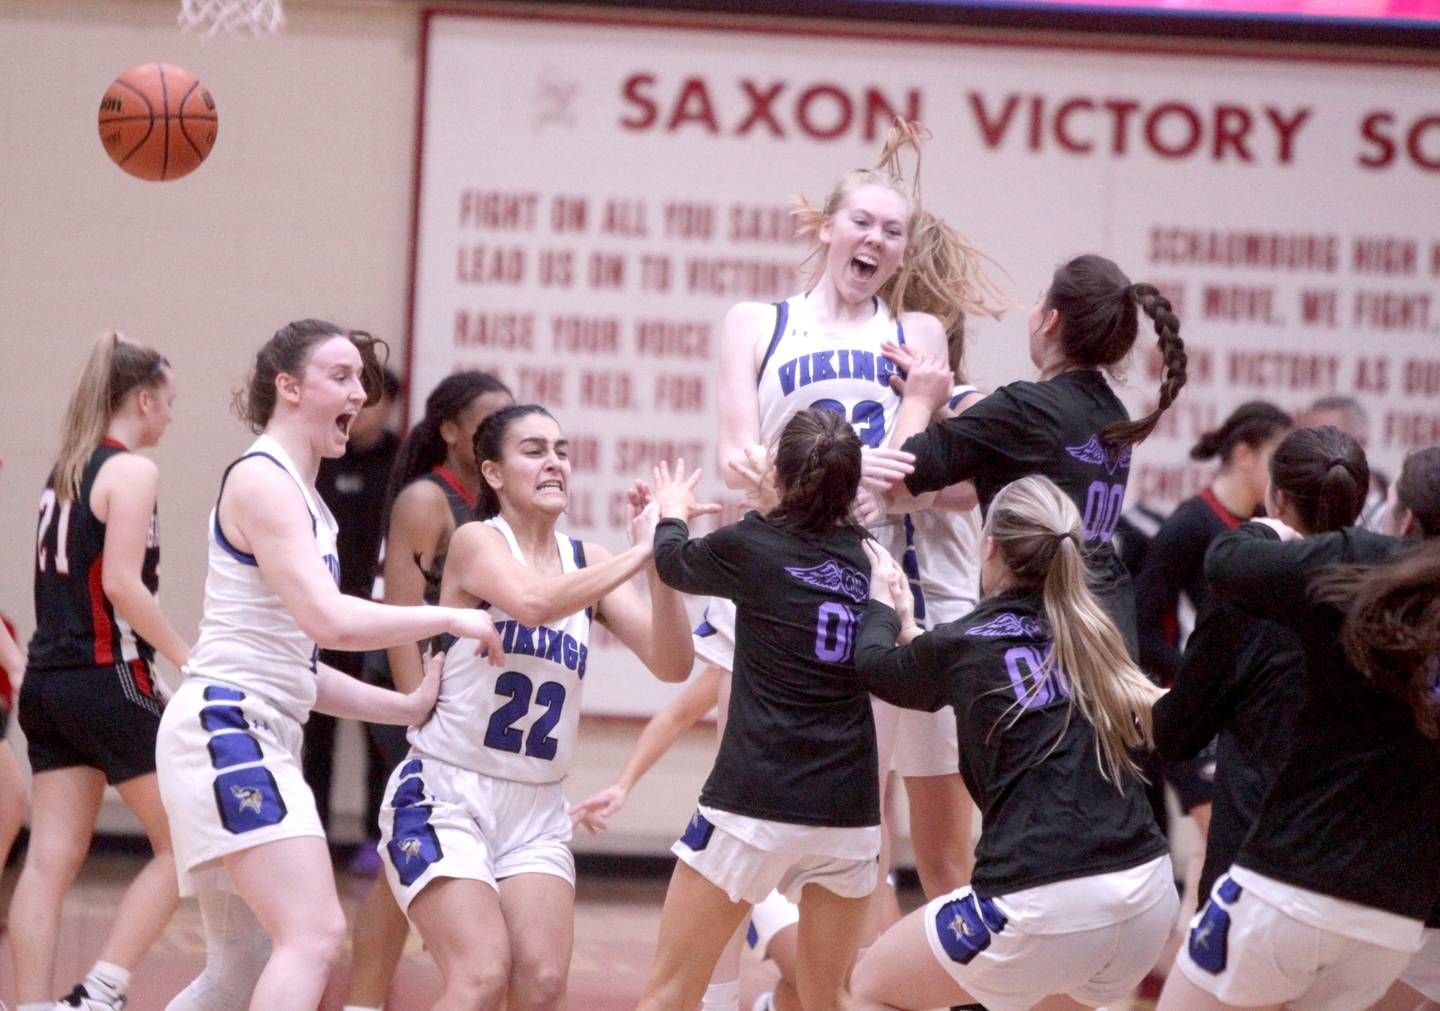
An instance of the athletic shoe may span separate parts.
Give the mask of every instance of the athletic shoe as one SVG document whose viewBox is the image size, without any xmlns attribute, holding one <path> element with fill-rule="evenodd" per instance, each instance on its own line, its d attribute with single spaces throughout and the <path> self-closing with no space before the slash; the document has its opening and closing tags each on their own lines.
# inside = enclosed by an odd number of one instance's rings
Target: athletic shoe
<svg viewBox="0 0 1440 1011">
<path fill-rule="evenodd" d="M 770 999 L 773 997 L 773 992 L 766 992 L 757 997 L 750 1011 L 773 1011 L 773 1006 Z"/>
<path fill-rule="evenodd" d="M 83 984 L 77 984 L 75 988 L 64 998 L 56 1002 L 52 1011 L 66 1011 L 66 1009 L 81 1009 L 81 1011 L 124 1011 L 127 1001 L 123 995 L 112 1001 L 102 997 L 92 997 Z"/>
</svg>

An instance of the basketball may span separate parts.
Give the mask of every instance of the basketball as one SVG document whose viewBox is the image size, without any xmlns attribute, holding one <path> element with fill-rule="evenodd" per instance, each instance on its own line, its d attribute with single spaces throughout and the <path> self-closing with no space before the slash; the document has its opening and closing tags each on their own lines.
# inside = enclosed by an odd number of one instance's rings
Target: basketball
<svg viewBox="0 0 1440 1011">
<path fill-rule="evenodd" d="M 184 177 L 200 165 L 209 154 L 217 136 L 218 120 L 215 102 L 193 73 L 182 67 L 161 63 L 145 63 L 123 72 L 107 89 L 100 104 L 98 126 L 100 138 L 111 159 L 127 173 L 147 181 L 167 181 Z"/>
</svg>

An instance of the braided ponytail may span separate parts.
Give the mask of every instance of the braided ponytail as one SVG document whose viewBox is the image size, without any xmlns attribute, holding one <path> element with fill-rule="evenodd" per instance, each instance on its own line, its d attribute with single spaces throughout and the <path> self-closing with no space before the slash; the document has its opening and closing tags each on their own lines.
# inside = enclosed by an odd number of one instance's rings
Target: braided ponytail
<svg viewBox="0 0 1440 1011">
<path fill-rule="evenodd" d="M 1102 430 L 1101 437 L 1112 444 L 1132 445 L 1145 439 L 1154 429 L 1164 411 L 1172 405 L 1187 381 L 1186 368 L 1188 359 L 1179 333 L 1181 321 L 1174 315 L 1171 303 L 1152 284 L 1133 284 L 1131 290 L 1140 307 L 1153 322 L 1162 356 L 1164 370 L 1156 409 L 1142 419 L 1113 423 Z"/>
<path fill-rule="evenodd" d="M 809 408 L 794 415 L 782 431 L 776 450 L 775 465 L 782 492 L 781 502 L 771 511 L 770 516 L 789 518 L 805 531 L 820 532 L 836 527 L 848 527 L 863 533 L 850 517 L 861 476 L 861 444 L 851 425 L 841 413 L 821 408 Z"/>
</svg>

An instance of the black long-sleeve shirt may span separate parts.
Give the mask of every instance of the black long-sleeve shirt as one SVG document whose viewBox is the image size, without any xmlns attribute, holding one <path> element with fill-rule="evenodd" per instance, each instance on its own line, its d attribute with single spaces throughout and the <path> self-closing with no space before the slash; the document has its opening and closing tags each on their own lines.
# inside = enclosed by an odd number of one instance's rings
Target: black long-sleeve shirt
<svg viewBox="0 0 1440 1011">
<path fill-rule="evenodd" d="M 1110 544 L 1121 514 L 1133 450 L 1104 442 L 1099 435 L 1106 426 L 1129 416 L 1099 370 L 1066 371 L 1044 382 L 1014 382 L 1001 387 L 959 415 L 932 423 L 927 429 L 905 441 L 903 449 L 916 455 L 915 470 L 904 482 L 912 495 L 937 490 L 959 481 L 973 480 L 984 513 L 1001 487 L 1034 473 L 1051 479 L 1072 499 L 1081 513 L 1097 594 L 1126 639 L 1132 655 L 1138 656 L 1134 595 L 1129 575 Z"/>
<path fill-rule="evenodd" d="M 1208 895 L 1212 884 L 1233 862 L 1289 752 L 1293 726 L 1305 694 L 1306 680 L 1302 643 L 1295 633 L 1276 623 L 1255 618 L 1213 599 L 1203 607 L 1171 690 L 1153 708 L 1156 748 L 1166 758 L 1176 762 L 1196 756 L 1218 735 L 1213 807 L 1198 894 Z"/>
<path fill-rule="evenodd" d="M 662 520 L 655 533 L 655 563 L 661 580 L 686 593 L 726 597 L 736 602 L 736 642 L 728 719 L 715 764 L 701 794 L 701 804 L 749 817 L 802 825 L 855 827 L 880 824 L 876 743 L 869 695 L 854 667 L 854 647 L 868 595 L 869 566 L 859 533 L 845 528 L 810 534 L 791 522 L 750 513 L 734 524 L 692 541 L 683 521 Z"/>
<path fill-rule="evenodd" d="M 1255 825 L 1236 858 L 1237 864 L 1278 880 L 1334 897 L 1423 921 L 1440 905 L 1440 745 L 1418 733 L 1408 705 L 1375 687 L 1349 663 L 1338 637 L 1343 616 L 1335 606 L 1316 602 L 1309 591 L 1315 574 L 1336 564 L 1373 564 L 1384 560 L 1403 548 L 1403 542 L 1354 527 L 1284 543 L 1264 524 L 1248 523 L 1215 539 L 1204 565 L 1214 596 L 1260 618 L 1276 621 L 1294 630 L 1302 641 L 1308 690 L 1291 735 L 1291 751 L 1263 803 Z"/>
<path fill-rule="evenodd" d="M 905 708 L 934 711 L 947 704 L 954 705 L 960 749 L 960 772 L 982 812 L 983 831 L 976 850 L 975 888 L 985 896 L 1000 895 L 1039 885 L 1138 866 L 1167 852 L 1139 779 L 1125 775 L 1121 789 L 1101 776 L 1095 730 L 1070 699 L 1068 679 L 1062 674 L 1039 675 L 1053 644 L 1039 596 L 1015 591 L 984 600 L 969 616 L 941 625 L 902 647 L 894 645 L 900 626 L 892 608 L 871 600 L 857 650 L 856 663 L 872 694 Z"/>
<path fill-rule="evenodd" d="M 1170 685 L 1181 665 L 1179 637 L 1178 604 L 1182 593 L 1188 597 L 1198 616 L 1209 597 L 1209 588 L 1202 571 L 1205 552 L 1215 537 L 1226 530 L 1233 529 L 1246 518 L 1229 513 L 1209 488 L 1181 503 L 1165 521 L 1149 544 L 1143 563 L 1135 576 L 1136 611 L 1141 666 L 1162 685 Z"/>
</svg>

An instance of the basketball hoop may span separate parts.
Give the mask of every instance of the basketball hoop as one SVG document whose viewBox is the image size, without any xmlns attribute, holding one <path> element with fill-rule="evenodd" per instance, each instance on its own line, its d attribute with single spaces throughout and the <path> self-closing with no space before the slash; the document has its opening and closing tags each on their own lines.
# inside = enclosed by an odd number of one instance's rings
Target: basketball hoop
<svg viewBox="0 0 1440 1011">
<path fill-rule="evenodd" d="M 275 34 L 285 24 L 281 0 L 181 0 L 181 10 L 176 21 L 182 31 L 199 33 L 202 39 L 211 39 L 223 31 L 233 36 L 239 35 L 264 36 Z"/>
</svg>

